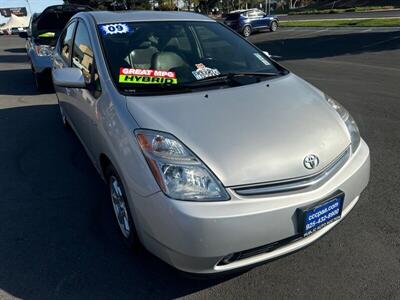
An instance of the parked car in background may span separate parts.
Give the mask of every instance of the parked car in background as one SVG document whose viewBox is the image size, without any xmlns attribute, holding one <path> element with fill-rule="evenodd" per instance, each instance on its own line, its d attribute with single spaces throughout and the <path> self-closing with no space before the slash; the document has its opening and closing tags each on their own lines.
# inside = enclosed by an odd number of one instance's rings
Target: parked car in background
<svg viewBox="0 0 400 300">
<path fill-rule="evenodd" d="M 40 14 L 34 14 L 30 21 L 29 27 L 26 33 L 20 33 L 19 36 L 27 38 L 26 48 L 36 86 L 39 92 L 43 92 L 51 88 L 51 57 L 55 45 L 61 32 L 72 16 L 79 12 L 84 11 L 91 10 L 89 7 L 80 5 L 56 5 L 48 7 Z"/>
<path fill-rule="evenodd" d="M 27 29 L 22 27 L 14 27 L 16 28 L 11 28 L 11 34 L 14 35 L 18 35 L 24 32 L 27 32 Z"/>
<path fill-rule="evenodd" d="M 178 269 L 196 273 L 215 273 L 236 269 L 276 258 L 311 244 L 339 223 L 355 206 L 369 179 L 370 164 L 368 147 L 361 137 L 354 119 L 344 107 L 324 93 L 272 60 L 259 49 L 222 24 L 200 14 L 177 12 L 131 11 L 126 13 L 106 12 L 84 12 L 73 17 L 61 35 L 54 53 L 52 74 L 63 124 L 75 131 L 96 168 L 107 184 L 113 211 L 123 239 L 132 248 L 139 247 L 139 241 L 151 252 Z"/>
<path fill-rule="evenodd" d="M 273 32 L 276 31 L 279 25 L 279 19 L 275 16 L 269 15 L 258 9 L 252 9 L 248 10 L 244 10 L 234 11 L 227 14 L 224 20 L 224 23 L 231 28 L 242 34 L 246 37 L 251 36 L 252 32 L 265 29 L 268 29 Z"/>
</svg>

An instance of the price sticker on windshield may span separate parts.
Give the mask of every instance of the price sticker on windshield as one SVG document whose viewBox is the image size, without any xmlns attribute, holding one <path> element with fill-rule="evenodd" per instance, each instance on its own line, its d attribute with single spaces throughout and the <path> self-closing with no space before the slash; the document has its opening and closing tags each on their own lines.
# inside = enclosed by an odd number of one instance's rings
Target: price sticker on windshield
<svg viewBox="0 0 400 300">
<path fill-rule="evenodd" d="M 120 34 L 128 33 L 132 31 L 127 24 L 121 23 L 115 23 L 117 24 L 112 24 L 100 25 L 100 28 L 103 35 L 107 35 Z"/>
<path fill-rule="evenodd" d="M 194 71 L 192 71 L 192 73 L 197 80 L 201 80 L 206 78 L 220 75 L 220 73 L 218 69 L 213 69 L 205 66 L 204 64 L 200 63 L 195 65 L 197 69 Z"/>
</svg>

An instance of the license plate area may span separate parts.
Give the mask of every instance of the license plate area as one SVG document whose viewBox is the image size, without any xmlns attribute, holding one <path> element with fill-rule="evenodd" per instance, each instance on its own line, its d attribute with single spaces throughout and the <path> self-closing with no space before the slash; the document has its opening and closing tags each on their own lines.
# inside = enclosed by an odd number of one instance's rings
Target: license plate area
<svg viewBox="0 0 400 300">
<path fill-rule="evenodd" d="M 339 191 L 329 198 L 311 206 L 299 210 L 299 218 L 300 222 L 299 227 L 302 235 L 305 237 L 321 229 L 331 223 L 341 218 L 342 211 L 344 198 L 344 192 Z"/>
</svg>

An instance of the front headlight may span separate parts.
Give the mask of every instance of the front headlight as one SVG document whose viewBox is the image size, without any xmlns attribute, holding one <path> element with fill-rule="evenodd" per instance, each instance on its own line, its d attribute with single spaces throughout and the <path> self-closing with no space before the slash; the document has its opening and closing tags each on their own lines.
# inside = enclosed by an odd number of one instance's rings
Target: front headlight
<svg viewBox="0 0 400 300">
<path fill-rule="evenodd" d="M 35 49 L 38 56 L 51 56 L 53 51 L 51 46 L 46 45 L 38 45 L 40 46 L 35 46 Z"/>
<path fill-rule="evenodd" d="M 333 99 L 328 96 L 325 96 L 327 101 L 338 113 L 342 119 L 345 123 L 349 133 L 350 134 L 352 151 L 354 153 L 360 144 L 360 133 L 357 125 L 355 121 L 348 111 L 339 103 Z"/>
<path fill-rule="evenodd" d="M 135 133 L 137 140 L 152 172 L 161 189 L 168 197 L 179 200 L 200 201 L 214 201 L 229 200 L 229 196 L 220 182 L 196 156 L 185 146 L 178 140 L 170 134 L 148 130 L 136 130 Z"/>
</svg>

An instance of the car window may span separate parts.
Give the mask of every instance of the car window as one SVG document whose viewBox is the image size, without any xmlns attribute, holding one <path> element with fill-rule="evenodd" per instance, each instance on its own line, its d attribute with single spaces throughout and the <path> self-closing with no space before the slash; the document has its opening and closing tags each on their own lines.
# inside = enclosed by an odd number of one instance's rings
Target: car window
<svg viewBox="0 0 400 300">
<path fill-rule="evenodd" d="M 95 96 L 101 91 L 99 77 L 97 70 L 95 67 L 94 60 L 93 48 L 90 39 L 89 33 L 84 23 L 81 20 L 78 24 L 76 32 L 75 37 L 72 56 L 72 66 L 78 68 L 82 71 L 85 81 L 92 89 Z"/>
<path fill-rule="evenodd" d="M 199 40 L 202 46 L 203 52 L 205 57 L 213 58 L 213 60 L 218 61 L 226 61 L 226 57 L 229 57 L 230 61 L 230 64 L 240 67 L 244 68 L 246 67 L 246 63 L 240 53 L 230 39 L 221 39 L 218 34 L 219 33 L 214 31 L 206 25 L 200 25 L 195 28 Z"/>
<path fill-rule="evenodd" d="M 261 11 L 257 11 L 257 16 L 260 17 L 264 17 L 265 15 L 265 13 Z"/>
<path fill-rule="evenodd" d="M 65 61 L 69 63 L 70 62 L 71 54 L 72 42 L 74 31 L 76 24 L 76 22 L 72 22 L 74 23 L 69 24 L 67 28 L 65 29 L 63 34 L 61 37 L 60 55 Z"/>
<path fill-rule="evenodd" d="M 245 72 L 279 73 L 281 69 L 262 52 L 233 32 L 217 22 L 174 21 L 135 22 L 111 24 L 99 24 L 98 27 L 108 68 L 117 87 L 121 92 L 130 93 L 145 92 L 150 90 L 154 92 L 167 86 L 178 89 L 180 85 L 184 86 L 205 78 L 222 74 Z"/>
<path fill-rule="evenodd" d="M 252 18 L 257 16 L 258 15 L 256 11 L 252 10 L 254 11 L 249 11 L 248 13 L 248 17 Z"/>
</svg>

